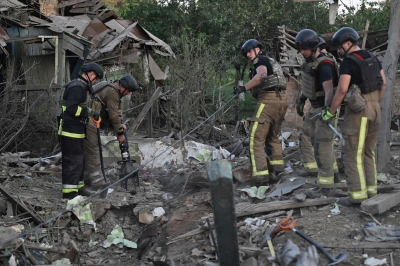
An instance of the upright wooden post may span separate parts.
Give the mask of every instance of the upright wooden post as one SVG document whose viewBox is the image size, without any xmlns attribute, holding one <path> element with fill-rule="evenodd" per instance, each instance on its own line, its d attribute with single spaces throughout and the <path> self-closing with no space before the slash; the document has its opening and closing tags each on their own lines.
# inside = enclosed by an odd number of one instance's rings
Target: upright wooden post
<svg viewBox="0 0 400 266">
<path fill-rule="evenodd" d="M 218 257 L 219 258 L 220 266 L 239 266 L 239 256 L 236 223 L 235 205 L 234 205 L 232 169 L 230 163 L 226 160 L 217 160 L 210 163 L 206 166 L 207 174 L 209 179 L 212 201 L 215 225 L 217 237 Z"/>
</svg>

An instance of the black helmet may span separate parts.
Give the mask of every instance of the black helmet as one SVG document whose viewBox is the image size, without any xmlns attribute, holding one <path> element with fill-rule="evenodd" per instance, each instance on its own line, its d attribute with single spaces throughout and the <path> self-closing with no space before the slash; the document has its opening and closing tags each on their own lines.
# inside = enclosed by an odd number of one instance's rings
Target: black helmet
<svg viewBox="0 0 400 266">
<path fill-rule="evenodd" d="M 326 42 L 322 37 L 318 37 L 319 42 L 319 46 L 324 45 L 325 44 L 326 46 Z"/>
<path fill-rule="evenodd" d="M 243 44 L 241 49 L 243 56 L 247 56 L 247 51 L 248 53 L 251 49 L 255 49 L 256 47 L 260 47 L 258 48 L 262 49 L 262 47 L 261 43 L 254 39 L 249 39 Z"/>
<path fill-rule="evenodd" d="M 82 69 L 83 72 L 86 73 L 93 71 L 98 79 L 102 79 L 104 76 L 104 72 L 101 66 L 96 63 L 92 62 L 90 63 L 89 63 L 85 66 Z"/>
<path fill-rule="evenodd" d="M 135 79 L 132 75 L 128 74 L 129 75 L 126 75 L 121 78 L 120 78 L 119 82 L 122 87 L 130 91 L 131 92 L 138 91 L 136 90 L 141 90 L 142 88 L 138 86 L 138 85 Z"/>
<path fill-rule="evenodd" d="M 347 41 L 351 41 L 352 43 L 356 43 L 356 41 L 360 38 L 358 34 L 353 28 L 349 27 L 344 27 L 340 29 L 333 35 L 333 36 L 331 40 L 333 46 L 338 46 L 342 44 Z"/>
<path fill-rule="evenodd" d="M 312 49 L 312 50 L 318 47 L 320 43 L 316 32 L 312 30 L 308 29 L 303 29 L 296 35 L 295 42 L 295 48 L 299 50 L 302 49 Z"/>
</svg>

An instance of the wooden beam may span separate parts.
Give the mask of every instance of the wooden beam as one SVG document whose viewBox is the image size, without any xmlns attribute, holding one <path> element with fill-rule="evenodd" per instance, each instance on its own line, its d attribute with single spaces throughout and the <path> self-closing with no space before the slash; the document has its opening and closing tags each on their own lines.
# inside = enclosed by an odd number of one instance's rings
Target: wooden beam
<svg viewBox="0 0 400 266">
<path fill-rule="evenodd" d="M 148 101 L 143 109 L 127 132 L 128 136 L 132 136 L 142 122 L 145 117 L 155 101 L 157 100 L 162 91 L 162 87 L 158 87 L 154 93 L 153 94 L 149 101 Z"/>
<path fill-rule="evenodd" d="M 23 202 L 19 202 L 10 195 L 4 188 L 0 186 L 0 192 L 14 205 L 23 213 L 26 214 L 28 214 L 36 224 L 40 224 L 43 222 L 39 219 L 31 212 L 26 208 L 22 205 L 24 205 Z M 48 225 L 42 225 L 45 227 Z"/>
<path fill-rule="evenodd" d="M 71 6 L 79 3 L 85 2 L 88 0 L 69 0 L 71 1 L 66 1 L 56 6 L 56 8 L 62 8 L 67 6 Z"/>
<path fill-rule="evenodd" d="M 397 191 L 397 190 L 392 193 L 379 194 L 361 203 L 361 209 L 372 214 L 380 214 L 385 212 L 391 208 L 399 204 L 400 204 L 400 191 Z"/>
<path fill-rule="evenodd" d="M 255 204 L 249 203 L 245 203 L 236 205 L 236 216 L 238 217 L 250 215 L 258 213 L 268 212 L 272 211 L 297 208 L 312 206 L 325 205 L 330 204 L 335 202 L 335 198 L 324 198 L 322 199 L 308 199 L 302 202 L 299 202 L 295 200 L 290 200 L 278 201 L 262 203 Z"/>
</svg>

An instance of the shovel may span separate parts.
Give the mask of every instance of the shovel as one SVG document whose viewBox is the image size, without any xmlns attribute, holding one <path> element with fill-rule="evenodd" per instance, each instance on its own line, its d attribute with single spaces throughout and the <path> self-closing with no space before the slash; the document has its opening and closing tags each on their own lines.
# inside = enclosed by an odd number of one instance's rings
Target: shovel
<svg viewBox="0 0 400 266">
<path fill-rule="evenodd" d="M 106 198 L 108 193 L 108 189 L 105 189 L 111 184 L 107 181 L 106 177 L 104 167 L 102 151 L 102 147 L 100 133 L 100 128 L 101 118 L 100 116 L 98 120 L 94 120 L 93 116 L 91 119 L 92 121 L 95 125 L 97 129 L 98 142 L 99 150 L 100 157 L 101 169 L 105 182 L 105 183 L 101 188 L 100 198 Z"/>
<path fill-rule="evenodd" d="M 135 187 L 139 187 L 139 178 L 137 168 L 132 164 L 136 162 L 136 161 L 132 159 L 130 159 L 129 148 L 128 140 L 126 135 L 124 132 L 125 136 L 125 140 L 124 142 L 120 144 L 121 153 L 122 157 L 122 161 L 118 161 L 118 165 L 119 163 L 121 165 L 119 173 L 119 179 L 122 179 L 120 186 L 126 190 L 128 189 L 127 185 L 128 179 L 129 177 L 133 176 L 133 182 Z"/>
<path fill-rule="evenodd" d="M 335 258 L 330 254 L 321 246 L 314 241 L 303 233 L 295 228 L 296 224 L 295 219 L 294 221 L 293 217 L 289 216 L 283 220 L 279 223 L 280 228 L 284 231 L 289 231 L 291 230 L 302 237 L 317 248 L 318 249 L 324 254 L 327 256 L 331 263 L 327 265 L 334 265 L 339 263 L 346 259 L 348 255 L 348 253 L 343 253 L 339 254 L 337 258 Z"/>
</svg>

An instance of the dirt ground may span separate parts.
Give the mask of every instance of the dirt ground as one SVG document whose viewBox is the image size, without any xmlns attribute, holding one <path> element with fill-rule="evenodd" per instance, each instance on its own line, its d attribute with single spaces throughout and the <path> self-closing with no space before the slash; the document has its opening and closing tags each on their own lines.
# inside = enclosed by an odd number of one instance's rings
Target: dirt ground
<svg viewBox="0 0 400 266">
<path fill-rule="evenodd" d="M 207 263 L 216 262 L 216 254 L 206 222 L 207 217 L 212 224 L 211 197 L 206 177 L 204 164 L 194 165 L 184 168 L 145 169 L 139 172 L 141 185 L 137 189 L 129 179 L 127 191 L 116 185 L 106 199 L 93 198 L 89 200 L 96 229 L 92 225 L 82 223 L 70 211 L 56 217 L 66 209 L 67 200 L 61 199 L 61 177 L 58 166 L 52 174 L 35 173 L 30 176 L 25 174 L 29 169 L 17 165 L 2 163 L 1 188 L 5 190 L 19 203 L 42 222 L 57 216 L 48 224 L 32 230 L 36 226 L 26 213 L 18 212 L 8 209 L 0 209 L 3 213 L 0 219 L 3 227 L 19 224 L 25 226 L 22 231 L 24 243 L 39 264 L 45 265 L 66 257 L 73 259 L 75 264 L 84 265 L 153 265 L 148 259 L 158 260 L 163 259 L 170 265 L 212 265 Z M 289 210 L 274 217 L 265 219 L 262 225 L 251 224 L 247 225 L 243 222 L 246 218 L 257 218 L 274 212 L 257 214 L 238 218 L 238 240 L 241 260 L 255 259 L 258 263 L 245 265 L 274 265 L 267 260 L 271 255 L 263 240 L 266 231 L 274 229 L 280 221 L 289 214 L 293 216 L 297 224 L 296 228 L 326 248 L 329 253 L 336 257 L 341 253 L 348 252 L 349 256 L 340 265 L 364 265 L 367 256 L 382 259 L 386 258 L 386 265 L 400 265 L 400 244 L 397 240 L 398 248 L 382 249 L 380 245 L 388 242 L 369 242 L 353 233 L 372 221 L 393 229 L 400 229 L 400 204 L 382 214 L 371 216 L 362 212 L 359 207 L 345 207 L 339 206 L 340 214 L 334 216 L 331 212 L 332 205 L 322 205 Z M 125 239 L 138 243 L 139 238 L 148 226 L 139 221 L 139 213 L 150 213 L 155 207 L 162 207 L 166 214 L 157 218 L 151 223 L 157 226 L 155 237 L 151 239 L 152 245 L 145 250 L 126 247 L 121 243 L 104 248 L 103 243 L 116 226 L 121 226 Z M 292 192 L 283 196 L 259 200 L 250 197 L 237 189 L 246 185 L 236 181 L 234 186 L 235 203 L 245 202 L 258 203 L 291 199 L 296 195 L 312 187 L 315 177 L 305 177 L 307 183 Z M 279 233 L 271 240 L 277 254 L 289 238 L 302 249 L 310 245 L 296 233 L 288 231 Z M 384 170 L 385 174 L 393 180 L 399 179 L 400 159 L 400 146 L 392 146 L 392 161 Z M 74 242 L 80 252 L 63 254 L 36 249 L 32 246 L 56 247 L 71 250 Z M 26 260 L 20 244 L 10 249 L 21 265 L 31 265 L 31 260 Z M 302 167 L 300 154 L 289 161 L 294 172 L 286 174 L 284 178 L 296 177 L 296 170 Z M 232 162 L 234 168 L 238 166 L 248 167 L 248 159 L 235 158 Z M 328 259 L 319 251 L 319 265 L 328 265 Z M 113 181 L 117 180 L 117 170 L 109 169 L 109 178 Z M 298 151 L 298 145 L 285 149 L 285 155 Z M 399 141 L 400 135 L 397 131 L 392 133 L 392 142 Z M 197 229 L 197 233 L 185 238 L 176 238 Z M 1 244 L 8 238 L 0 235 Z M 275 184 L 271 183 L 267 192 L 268 194 Z M 143 254 L 142 259 L 138 261 L 138 254 Z M 10 171 L 17 173 L 10 177 Z M 369 244 L 370 248 L 365 248 L 365 243 Z M 292 140 L 296 143 L 296 135 Z"/>
</svg>

